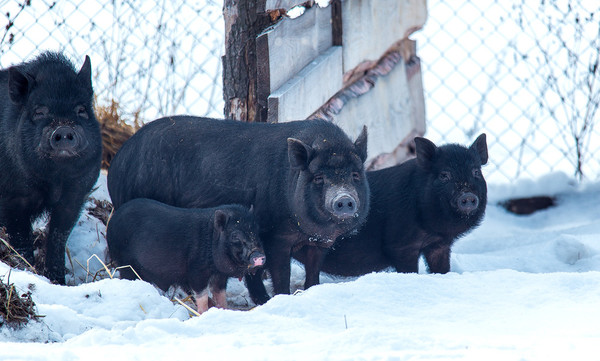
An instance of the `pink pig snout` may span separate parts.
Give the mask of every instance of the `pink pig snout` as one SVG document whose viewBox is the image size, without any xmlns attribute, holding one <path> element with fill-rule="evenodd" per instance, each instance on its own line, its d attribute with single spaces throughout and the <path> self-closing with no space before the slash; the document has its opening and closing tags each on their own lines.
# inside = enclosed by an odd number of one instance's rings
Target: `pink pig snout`
<svg viewBox="0 0 600 361">
<path fill-rule="evenodd" d="M 265 255 L 261 252 L 257 251 L 254 251 L 250 256 L 250 261 L 249 268 L 257 267 L 262 266 L 265 264 L 266 259 Z"/>
</svg>

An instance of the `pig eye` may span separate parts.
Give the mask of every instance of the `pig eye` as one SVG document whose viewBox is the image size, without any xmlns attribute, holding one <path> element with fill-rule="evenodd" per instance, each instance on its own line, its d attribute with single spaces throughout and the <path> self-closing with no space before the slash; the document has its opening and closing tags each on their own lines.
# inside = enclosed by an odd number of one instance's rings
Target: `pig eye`
<svg viewBox="0 0 600 361">
<path fill-rule="evenodd" d="M 39 120 L 47 116 L 48 116 L 49 111 L 47 107 L 43 106 L 39 107 L 38 107 L 34 110 L 33 119 L 35 120 Z"/>
<path fill-rule="evenodd" d="M 482 176 L 481 170 L 476 168 L 474 169 L 473 169 L 472 173 L 475 178 L 481 178 Z"/>
<path fill-rule="evenodd" d="M 82 117 L 83 118 L 88 119 L 88 114 L 85 107 L 81 105 L 76 107 L 75 111 L 78 117 Z"/>
<path fill-rule="evenodd" d="M 324 180 L 324 176 L 319 174 L 314 176 L 313 181 L 316 184 L 323 184 Z"/>
<path fill-rule="evenodd" d="M 246 237 L 244 233 L 237 230 L 232 233 L 231 238 L 234 243 L 239 244 L 241 245 L 246 239 Z"/>
<path fill-rule="evenodd" d="M 441 171 L 439 175 L 439 179 L 444 182 L 449 181 L 452 177 L 450 172 L 448 171 Z"/>
<path fill-rule="evenodd" d="M 361 177 L 359 172 L 352 172 L 352 179 L 357 182 L 361 180 Z"/>
<path fill-rule="evenodd" d="M 242 240 L 236 235 L 232 235 L 231 240 L 232 245 L 237 246 L 241 246 L 242 244 Z"/>
</svg>

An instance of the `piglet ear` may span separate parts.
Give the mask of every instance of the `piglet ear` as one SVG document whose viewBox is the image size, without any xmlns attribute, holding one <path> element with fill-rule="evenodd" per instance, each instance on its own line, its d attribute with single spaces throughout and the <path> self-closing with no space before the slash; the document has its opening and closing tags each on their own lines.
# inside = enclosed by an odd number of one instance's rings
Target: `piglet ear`
<svg viewBox="0 0 600 361">
<path fill-rule="evenodd" d="M 228 221 L 229 218 L 227 214 L 221 210 L 215 210 L 214 215 L 214 239 L 218 239 L 220 235 L 226 228 Z"/>
<path fill-rule="evenodd" d="M 293 138 L 287 138 L 288 146 L 288 156 L 290 164 L 293 169 L 298 169 L 303 170 L 307 168 L 313 153 L 312 147 L 297 139 Z"/>
<path fill-rule="evenodd" d="M 368 134 L 366 125 L 364 125 L 360 135 L 358 137 L 354 143 L 354 145 L 356 148 L 358 152 L 358 154 L 364 164 L 367 158 L 367 148 L 368 150 L 367 144 Z"/>
<path fill-rule="evenodd" d="M 416 148 L 416 152 L 417 162 L 421 167 L 428 168 L 433 160 L 437 149 L 437 147 L 434 143 L 427 139 L 422 137 L 415 137 L 414 140 Z"/>
<path fill-rule="evenodd" d="M 10 67 L 8 71 L 9 75 L 8 84 L 9 96 L 12 101 L 16 104 L 24 104 L 27 100 L 28 94 L 30 89 L 34 82 L 34 80 L 31 76 L 27 74 L 22 72 L 15 67 Z"/>
<path fill-rule="evenodd" d="M 85 87 L 89 89 L 92 89 L 91 68 L 91 62 L 89 56 L 86 55 L 84 62 L 77 76 L 78 81 Z"/>
<path fill-rule="evenodd" d="M 487 134 L 483 133 L 482 134 L 478 136 L 478 137 L 471 146 L 470 148 L 478 154 L 480 158 L 481 162 L 482 165 L 487 163 L 488 159 L 488 152 L 486 140 L 486 135 Z"/>
</svg>

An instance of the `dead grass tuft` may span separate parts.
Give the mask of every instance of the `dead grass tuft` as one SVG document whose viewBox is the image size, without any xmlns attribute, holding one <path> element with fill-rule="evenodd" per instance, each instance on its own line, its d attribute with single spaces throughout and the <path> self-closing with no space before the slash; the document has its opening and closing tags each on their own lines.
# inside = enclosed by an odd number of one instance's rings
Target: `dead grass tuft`
<svg viewBox="0 0 600 361">
<path fill-rule="evenodd" d="M 35 304 L 31 297 L 31 292 L 28 291 L 20 295 L 14 285 L 9 282 L 0 281 L 0 314 L 2 325 L 17 326 L 22 326 L 32 319 L 36 319 L 43 316 L 37 315 L 35 308 Z M 10 272 L 8 277 L 10 280 Z"/>
<path fill-rule="evenodd" d="M 113 210 L 113 206 L 109 201 L 105 200 L 99 200 L 93 197 L 88 198 L 94 203 L 93 207 L 87 209 L 88 213 L 92 216 L 98 219 L 106 226 L 111 215 Z"/>
<path fill-rule="evenodd" d="M 119 105 L 116 101 L 112 100 L 110 105 L 106 106 L 96 106 L 95 111 L 96 117 L 100 124 L 102 139 L 103 150 L 102 159 L 102 169 L 108 169 L 109 166 L 116 153 L 125 141 L 131 137 L 140 126 L 136 121 L 134 126 L 127 124 L 123 118 L 119 115 Z"/>
</svg>

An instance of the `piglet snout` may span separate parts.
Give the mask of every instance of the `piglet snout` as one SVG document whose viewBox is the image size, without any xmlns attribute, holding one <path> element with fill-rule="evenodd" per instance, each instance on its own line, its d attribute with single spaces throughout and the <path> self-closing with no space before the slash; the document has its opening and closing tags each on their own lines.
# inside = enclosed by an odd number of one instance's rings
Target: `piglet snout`
<svg viewBox="0 0 600 361">
<path fill-rule="evenodd" d="M 258 251 L 254 251 L 250 256 L 250 262 L 249 266 L 250 268 L 262 266 L 266 263 L 265 262 L 266 258 L 264 254 Z"/>
<path fill-rule="evenodd" d="M 479 204 L 479 198 L 473 193 L 469 192 L 465 192 L 458 197 L 457 201 L 457 205 L 460 212 L 467 214 L 473 211 L 478 208 Z"/>
</svg>

